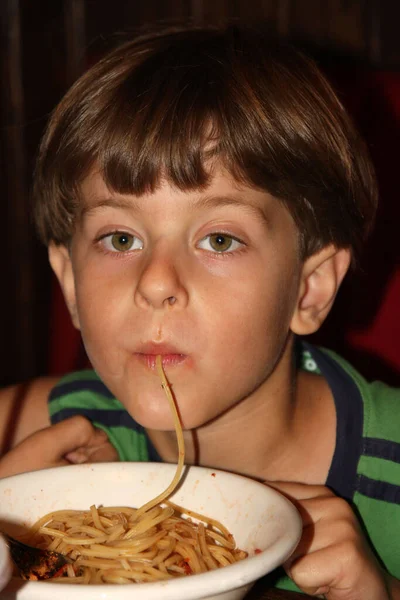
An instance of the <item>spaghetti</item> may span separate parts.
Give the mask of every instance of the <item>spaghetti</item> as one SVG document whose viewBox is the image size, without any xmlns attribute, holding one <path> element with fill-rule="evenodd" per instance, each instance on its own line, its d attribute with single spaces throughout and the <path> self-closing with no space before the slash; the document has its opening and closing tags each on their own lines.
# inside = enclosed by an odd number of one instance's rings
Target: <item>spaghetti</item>
<svg viewBox="0 0 400 600">
<path fill-rule="evenodd" d="M 236 548 L 233 537 L 225 527 L 217 521 L 178 506 L 167 500 L 179 482 L 183 470 L 185 457 L 183 431 L 174 399 L 163 369 L 161 356 L 157 356 L 156 367 L 173 415 L 178 445 L 178 459 L 177 468 L 173 479 L 165 491 L 139 508 L 117 507 L 90 507 L 88 511 L 68 510 L 57 511 L 47 514 L 35 523 L 30 532 L 30 542 L 39 547 L 57 551 L 69 557 L 72 561 L 59 576 L 51 578 L 51 582 L 85 584 L 112 583 L 120 584 L 138 582 L 164 581 L 170 578 L 200 573 L 228 565 L 247 557 L 246 553 Z"/>
</svg>

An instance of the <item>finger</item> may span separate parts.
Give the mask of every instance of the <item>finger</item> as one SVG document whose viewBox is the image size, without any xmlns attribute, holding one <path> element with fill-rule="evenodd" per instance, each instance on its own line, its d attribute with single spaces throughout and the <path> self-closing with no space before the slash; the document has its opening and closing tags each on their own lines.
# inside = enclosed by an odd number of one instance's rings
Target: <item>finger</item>
<svg viewBox="0 0 400 600">
<path fill-rule="evenodd" d="M 95 439 L 95 435 L 101 435 L 103 440 L 106 434 L 100 430 L 96 430 L 88 419 L 80 415 L 76 415 L 60 422 L 45 429 L 37 433 L 41 435 L 41 444 L 45 446 L 48 445 L 53 448 L 56 447 L 58 452 L 63 455 L 77 448 L 85 446 Z"/>
<path fill-rule="evenodd" d="M 276 481 L 270 482 L 266 481 L 265 484 L 275 489 L 292 500 L 304 500 L 317 497 L 331 497 L 335 495 L 326 486 L 320 485 L 311 485 L 293 482 L 280 482 Z"/>
<path fill-rule="evenodd" d="M 307 554 L 314 553 L 330 546 L 338 546 L 345 542 L 352 544 L 367 556 L 369 553 L 366 541 L 361 537 L 361 533 L 356 530 L 352 524 L 347 521 L 338 521 L 334 523 L 332 521 L 328 524 L 322 522 L 304 527 L 300 541 L 290 557 L 284 566 L 288 568 L 299 558 Z"/>
<path fill-rule="evenodd" d="M 115 449 L 108 440 L 108 435 L 104 430 L 94 426 L 92 434 L 85 445 L 77 448 L 65 454 L 65 458 L 72 464 L 81 464 L 87 462 L 110 462 L 114 460 L 118 460 L 118 455 Z"/>
<path fill-rule="evenodd" d="M 30 456 L 40 456 L 45 457 L 57 454 L 61 457 L 68 452 L 81 446 L 86 445 L 93 435 L 94 429 L 90 422 L 84 417 L 77 415 L 41 430 L 34 433 L 21 443 L 19 447 L 22 449 L 30 449 L 27 453 L 27 459 Z"/>
<path fill-rule="evenodd" d="M 88 436 L 85 444 L 74 449 L 72 452 L 88 452 L 92 449 L 98 448 L 108 443 L 109 443 L 108 437 L 107 433 L 103 430 L 99 428 L 92 426 L 92 431 L 91 435 L 88 431 Z"/>
<path fill-rule="evenodd" d="M 64 457 L 67 453 L 87 444 L 94 432 L 94 428 L 88 420 L 81 416 L 76 416 L 36 432 L 27 438 L 4 456 L 1 461 L 0 476 L 4 477 L 23 472 L 68 464 Z"/>
<path fill-rule="evenodd" d="M 65 457 L 71 464 L 80 464 L 90 462 L 114 462 L 119 460 L 118 453 L 112 444 L 108 442 L 100 445 L 80 448 L 65 455 Z"/>
<path fill-rule="evenodd" d="M 292 500 L 301 515 L 304 526 L 315 525 L 322 521 L 328 524 L 340 521 L 348 521 L 356 528 L 357 519 L 349 504 L 345 500 L 333 495 L 329 496 L 319 497 L 302 500 Z"/>
<path fill-rule="evenodd" d="M 113 445 L 108 441 L 101 445 L 89 448 L 88 453 L 88 459 L 92 462 L 107 462 L 118 461 L 119 457 L 117 451 Z"/>
<path fill-rule="evenodd" d="M 354 548 L 343 542 L 342 544 L 330 546 L 316 552 L 310 553 L 294 562 L 287 571 L 289 575 L 302 590 L 311 595 L 323 594 L 329 600 L 373 600 L 386 597 L 386 583 L 382 573 L 377 565 L 355 552 Z"/>
<path fill-rule="evenodd" d="M 117 452 L 113 445 L 109 443 L 103 445 L 96 448 L 90 448 L 88 456 L 88 462 L 114 462 L 120 460 Z"/>
<path fill-rule="evenodd" d="M 346 501 L 334 496 L 333 497 L 317 498 L 297 502 L 297 507 L 301 515 L 303 522 L 303 530 L 301 539 L 290 559 L 292 561 L 304 554 L 314 552 L 327 546 L 340 543 L 345 540 L 361 550 L 367 553 L 368 545 L 363 535 L 359 524 L 355 515 Z"/>
</svg>

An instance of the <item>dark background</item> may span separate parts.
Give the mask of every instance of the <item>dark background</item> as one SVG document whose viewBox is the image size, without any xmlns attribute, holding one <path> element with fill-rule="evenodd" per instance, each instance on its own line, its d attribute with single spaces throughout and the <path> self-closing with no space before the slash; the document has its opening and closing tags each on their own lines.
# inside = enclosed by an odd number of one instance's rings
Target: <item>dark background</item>
<svg viewBox="0 0 400 600">
<path fill-rule="evenodd" d="M 400 341 L 390 350 L 390 355 L 362 347 L 353 340 L 371 325 L 379 312 L 388 284 L 399 266 L 399 236 L 400 208 L 397 175 L 399 168 L 399 112 L 392 111 L 390 94 L 400 93 L 399 79 L 400 55 L 399 31 L 400 3 L 396 0 L 98 0 L 0 0 L 0 53 L 1 75 L 0 98 L 0 192 L 2 248 L 0 255 L 0 386 L 75 366 L 53 360 L 54 356 L 65 352 L 69 325 L 59 328 L 60 320 L 67 319 L 47 263 L 46 250 L 37 242 L 30 215 L 29 192 L 35 152 L 49 113 L 65 91 L 83 70 L 119 39 L 113 34 L 157 22 L 219 23 L 231 17 L 243 23 L 264 22 L 281 36 L 300 43 L 310 51 L 329 75 L 367 140 L 377 167 L 382 193 L 382 201 L 376 231 L 367 249 L 359 272 L 345 283 L 336 307 L 318 339 L 340 350 L 368 375 L 382 377 L 391 382 L 399 382 L 400 360 Z M 388 340 L 397 333 L 400 340 L 399 310 L 384 332 Z"/>
</svg>

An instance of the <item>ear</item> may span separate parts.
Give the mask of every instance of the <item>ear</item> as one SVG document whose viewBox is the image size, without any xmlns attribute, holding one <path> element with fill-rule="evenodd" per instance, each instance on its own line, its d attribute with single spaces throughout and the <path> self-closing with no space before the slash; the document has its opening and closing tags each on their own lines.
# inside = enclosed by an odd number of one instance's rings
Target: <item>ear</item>
<svg viewBox="0 0 400 600">
<path fill-rule="evenodd" d="M 304 261 L 302 271 L 297 304 L 291 323 L 291 330 L 298 335 L 305 335 L 313 333 L 318 330 L 327 316 L 332 306 L 339 288 L 349 267 L 351 259 L 351 251 L 347 248 L 337 248 L 330 244 Z"/>
<path fill-rule="evenodd" d="M 76 328 L 80 329 L 79 319 L 76 304 L 75 283 L 70 254 L 68 250 L 65 246 L 51 243 L 48 251 L 50 264 L 59 282 L 73 323 Z"/>
</svg>

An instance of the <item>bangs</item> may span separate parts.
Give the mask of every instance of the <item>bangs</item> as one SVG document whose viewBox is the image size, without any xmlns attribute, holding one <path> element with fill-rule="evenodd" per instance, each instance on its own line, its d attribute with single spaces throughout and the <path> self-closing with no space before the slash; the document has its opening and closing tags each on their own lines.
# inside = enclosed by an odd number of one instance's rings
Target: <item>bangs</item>
<svg viewBox="0 0 400 600">
<path fill-rule="evenodd" d="M 217 93 L 218 69 L 216 64 L 210 69 L 193 61 L 193 65 L 175 67 L 166 65 L 146 65 L 126 81 L 118 92 L 118 98 L 112 100 L 112 114 L 108 113 L 106 126 L 97 150 L 96 162 L 108 187 L 120 193 L 141 194 L 154 191 L 163 178 L 181 190 L 206 187 L 211 173 L 210 162 L 216 155 L 223 161 L 222 148 L 231 145 L 221 114 L 227 105 L 224 86 Z M 147 69 L 157 75 L 147 78 Z"/>
<path fill-rule="evenodd" d="M 61 151 L 64 168 L 63 187 L 70 195 L 93 167 L 99 170 L 109 188 L 120 193 L 141 194 L 153 191 L 163 179 L 182 190 L 206 187 L 212 172 L 213 159 L 217 159 L 236 180 L 263 188 L 278 196 L 284 191 L 277 183 L 296 177 L 294 164 L 299 177 L 299 152 L 295 162 L 291 157 L 299 148 L 299 136 L 294 127 L 296 104 L 285 92 L 285 70 L 274 62 L 273 45 L 268 56 L 258 51 L 254 40 L 249 48 L 243 35 L 238 41 L 233 32 L 227 45 L 227 33 L 201 30 L 196 44 L 196 31 L 191 31 L 191 44 L 187 43 L 185 32 L 164 43 L 163 37 L 156 38 L 141 54 L 141 41 L 123 46 L 113 55 L 113 64 L 108 60 L 100 61 L 71 93 L 76 99 L 79 95 L 79 86 L 85 87 L 85 96 L 76 103 L 71 103 L 61 118 L 70 124 L 68 130 L 61 125 L 69 139 L 60 140 L 57 150 L 59 161 Z M 299 62 L 299 56 L 288 54 L 293 63 Z M 276 106 L 279 101 L 283 118 L 277 115 Z M 130 51 L 134 57 L 130 62 L 127 57 Z M 308 164 L 303 173 L 311 171 Z"/>
<path fill-rule="evenodd" d="M 238 180 L 255 184 L 261 183 L 255 171 L 263 172 L 262 185 L 266 179 L 277 179 L 277 175 L 268 174 L 268 165 L 280 163 L 271 157 L 272 142 L 265 144 L 265 121 L 270 118 L 265 110 L 265 104 L 249 83 L 249 54 L 244 52 L 238 57 L 238 47 L 227 48 L 225 39 L 212 38 L 189 45 L 183 39 L 184 49 L 177 38 L 161 52 L 150 53 L 128 73 L 110 82 L 108 93 L 102 93 L 101 105 L 97 106 L 95 91 L 87 113 L 83 131 L 90 129 L 91 134 L 74 145 L 82 150 L 78 162 L 74 156 L 73 161 L 82 171 L 71 174 L 71 180 L 79 181 L 96 164 L 109 187 L 119 193 L 141 194 L 153 191 L 163 178 L 182 190 L 206 187 L 212 171 L 210 167 L 215 158 Z M 268 128 L 273 132 L 271 123 Z"/>
<path fill-rule="evenodd" d="M 40 236 L 44 242 L 68 243 L 73 234 L 81 203 L 80 189 L 83 179 L 94 169 L 99 171 L 108 187 L 117 193 L 139 195 L 154 191 L 164 180 L 182 191 L 207 187 L 213 174 L 213 166 L 216 161 L 238 182 L 269 192 L 286 206 L 298 227 L 304 257 L 331 242 L 340 247 L 351 245 L 357 251 L 372 222 L 376 204 L 376 189 L 373 170 L 364 146 L 335 94 L 314 63 L 292 47 L 267 38 L 264 33 L 233 28 L 223 29 L 187 29 L 144 36 L 122 45 L 96 64 L 74 84 L 54 112 L 41 145 L 34 179 L 35 217 Z"/>
</svg>

